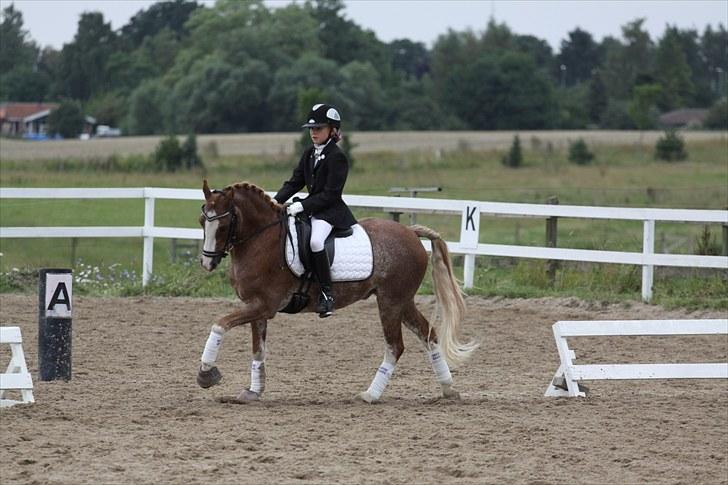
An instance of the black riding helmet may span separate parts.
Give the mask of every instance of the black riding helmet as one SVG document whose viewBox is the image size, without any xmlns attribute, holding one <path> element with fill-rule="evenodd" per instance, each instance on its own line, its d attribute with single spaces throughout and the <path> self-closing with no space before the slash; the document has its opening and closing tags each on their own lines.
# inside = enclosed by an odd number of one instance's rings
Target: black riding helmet
<svg viewBox="0 0 728 485">
<path fill-rule="evenodd" d="M 330 125 L 337 129 L 340 128 L 341 120 L 339 113 L 333 106 L 326 104 L 315 104 L 312 108 L 308 115 L 307 120 L 302 126 L 302 128 L 322 127 L 325 126 Z"/>
</svg>

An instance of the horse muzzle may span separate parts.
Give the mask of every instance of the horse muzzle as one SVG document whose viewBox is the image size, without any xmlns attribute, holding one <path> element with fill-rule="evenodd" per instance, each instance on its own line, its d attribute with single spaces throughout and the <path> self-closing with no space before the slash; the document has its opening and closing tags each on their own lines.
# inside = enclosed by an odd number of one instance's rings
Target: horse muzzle
<svg viewBox="0 0 728 485">
<path fill-rule="evenodd" d="M 211 256 L 201 255 L 200 262 L 202 267 L 209 272 L 213 271 L 220 263 L 222 259 L 222 255 L 218 255 L 210 257 Z"/>
</svg>

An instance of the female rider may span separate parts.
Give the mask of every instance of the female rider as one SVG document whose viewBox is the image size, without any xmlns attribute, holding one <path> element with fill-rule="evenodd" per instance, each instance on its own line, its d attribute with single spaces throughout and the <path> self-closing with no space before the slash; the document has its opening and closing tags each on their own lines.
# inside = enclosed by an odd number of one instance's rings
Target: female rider
<svg viewBox="0 0 728 485">
<path fill-rule="evenodd" d="M 332 295 L 330 264 L 324 245 L 326 239 L 334 227 L 338 229 L 346 229 L 357 222 L 349 208 L 342 199 L 342 193 L 347 177 L 349 165 L 345 155 L 336 144 L 341 138 L 340 128 L 341 122 L 339 113 L 333 106 L 326 104 L 316 104 L 309 113 L 307 120 L 301 127 L 308 128 L 313 145 L 304 151 L 290 179 L 285 182 L 274 197 L 279 204 L 283 203 L 306 186 L 309 194 L 306 198 L 288 205 L 286 210 L 289 215 L 295 215 L 302 212 L 311 218 L 312 231 L 310 244 L 313 254 L 314 271 L 319 282 L 321 293 L 317 310 L 321 318 L 332 316 L 334 309 L 334 299 Z"/>
</svg>

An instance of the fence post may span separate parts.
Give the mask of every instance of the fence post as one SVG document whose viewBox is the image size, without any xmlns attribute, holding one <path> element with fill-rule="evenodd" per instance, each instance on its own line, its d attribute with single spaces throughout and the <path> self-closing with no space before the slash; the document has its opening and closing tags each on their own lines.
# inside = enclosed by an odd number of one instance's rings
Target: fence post
<svg viewBox="0 0 728 485">
<path fill-rule="evenodd" d="M 655 231 L 655 220 L 645 220 L 643 223 L 643 255 L 645 260 L 647 256 L 654 254 L 654 243 L 655 239 L 654 235 Z M 652 298 L 652 294 L 654 266 L 650 264 L 643 264 L 642 269 L 642 300 L 649 303 Z"/>
<path fill-rule="evenodd" d="M 546 246 L 554 249 L 557 245 L 557 225 L 558 217 L 553 216 L 546 219 Z M 556 270 L 557 270 L 559 263 L 555 260 L 548 260 L 546 271 L 550 284 L 553 285 L 555 281 Z M 550 196 L 546 202 L 547 204 L 558 205 L 559 201 L 557 196 Z"/>
<path fill-rule="evenodd" d="M 728 256 L 728 224 L 723 224 L 722 227 L 722 255 L 727 256 Z"/>
<path fill-rule="evenodd" d="M 145 207 L 144 228 L 143 232 L 144 238 L 143 261 L 142 276 L 142 282 L 143 286 L 146 286 L 150 280 L 153 272 L 153 252 L 154 238 L 151 234 L 154 227 L 155 205 L 155 198 L 145 195 Z"/>
<path fill-rule="evenodd" d="M 465 204 L 461 221 L 460 247 L 464 250 L 472 249 L 477 251 L 479 236 L 480 208 L 478 202 L 468 200 Z M 471 254 L 465 253 L 464 260 L 464 288 L 472 288 L 474 283 L 475 259 L 475 254 Z"/>
</svg>

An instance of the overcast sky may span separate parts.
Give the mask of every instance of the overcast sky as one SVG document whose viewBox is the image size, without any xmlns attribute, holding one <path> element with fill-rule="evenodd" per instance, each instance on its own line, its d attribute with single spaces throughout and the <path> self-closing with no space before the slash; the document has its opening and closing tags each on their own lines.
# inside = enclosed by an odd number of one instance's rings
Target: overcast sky
<svg viewBox="0 0 728 485">
<path fill-rule="evenodd" d="M 447 29 L 483 31 L 491 14 L 500 22 L 504 22 L 516 33 L 533 35 L 546 40 L 556 51 L 568 32 L 578 27 L 591 32 L 598 41 L 608 35 L 621 37 L 620 26 L 639 17 L 646 17 L 645 26 L 654 40 L 661 36 L 667 23 L 683 28 L 695 28 L 701 33 L 706 25 L 728 24 L 728 2 L 724 0 L 594 0 L 588 1 L 508 0 L 347 0 L 346 16 L 361 26 L 374 31 L 379 39 L 387 42 L 397 38 L 408 38 L 431 46 L 439 34 L 445 33 Z M 22 12 L 26 28 L 34 40 L 42 46 L 50 45 L 58 49 L 73 38 L 81 12 L 92 10 L 101 11 L 114 29 L 120 28 L 137 12 L 153 4 L 153 0 L 0 0 L 3 8 L 12 2 Z M 273 6 L 289 4 L 290 0 L 266 0 L 266 5 Z M 213 0 L 197 0 L 206 5 L 214 4 Z"/>
</svg>

